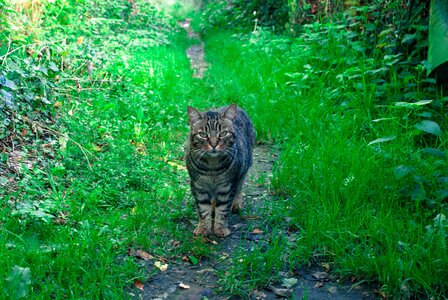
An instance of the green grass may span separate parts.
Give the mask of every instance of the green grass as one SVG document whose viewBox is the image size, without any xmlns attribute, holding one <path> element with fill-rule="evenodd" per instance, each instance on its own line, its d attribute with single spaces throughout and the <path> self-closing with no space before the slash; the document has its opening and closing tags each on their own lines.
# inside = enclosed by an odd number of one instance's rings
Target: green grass
<svg viewBox="0 0 448 300">
<path fill-rule="evenodd" d="M 331 262 L 334 271 L 344 276 L 353 276 L 377 282 L 383 291 L 398 296 L 410 292 L 434 294 L 444 294 L 447 288 L 443 274 L 447 272 L 446 222 L 434 227 L 434 218 L 439 214 L 447 214 L 442 195 L 445 188 L 446 162 L 444 158 L 422 155 L 422 147 L 445 148 L 446 134 L 439 138 L 425 137 L 413 127 L 422 111 L 419 107 L 408 109 L 394 106 L 394 99 L 400 99 L 396 93 L 406 87 L 407 82 L 400 81 L 392 68 L 383 78 L 389 78 L 384 87 L 375 84 L 372 70 L 380 67 L 381 61 L 363 57 L 351 44 L 341 45 L 339 40 L 321 42 L 319 32 L 317 38 L 292 39 L 267 35 L 262 32 L 250 35 L 211 34 L 207 41 L 208 58 L 211 62 L 210 81 L 222 81 L 214 93 L 229 102 L 236 101 L 246 108 L 254 120 L 259 139 L 282 144 L 281 160 L 277 162 L 273 183 L 274 191 L 288 200 L 273 203 L 264 216 L 274 227 L 272 237 L 289 223 L 299 228 L 299 241 L 292 246 L 283 240 L 281 254 L 263 253 L 255 257 L 272 263 L 281 257 L 287 261 L 292 269 L 306 263 L 314 255 L 322 256 L 324 261 Z M 269 281 L 260 274 L 269 274 L 268 269 L 252 275 L 235 268 L 232 275 L 241 279 L 240 286 L 254 287 L 253 283 L 265 284 Z M 410 90 L 419 98 L 438 99 L 437 94 L 426 92 L 417 86 Z M 391 142 L 368 145 L 371 141 L 384 136 L 396 136 Z M 383 121 L 373 121 L 381 118 L 391 118 Z M 417 77 L 407 80 L 419 82 Z M 251 261 L 251 253 L 244 257 Z M 280 270 L 278 265 L 271 270 Z M 338 35 L 336 30 L 330 34 Z M 421 146 L 422 139 L 426 144 Z"/>
<path fill-rule="evenodd" d="M 389 61 L 380 56 L 366 57 L 359 44 L 347 42 L 343 31 L 324 27 L 297 38 L 275 36 L 262 31 L 251 34 L 210 33 L 206 38 L 207 59 L 211 65 L 204 80 L 193 79 L 185 50 L 189 44 L 181 32 L 170 36 L 171 44 L 134 50 L 110 64 L 107 70 L 115 82 L 67 95 L 60 114 L 63 127 L 57 158 L 43 169 L 35 168 L 22 174 L 18 190 L 4 199 L 0 213 L 0 271 L 8 279 L 0 282 L 0 293 L 5 299 L 22 290 L 36 298 L 68 298 L 109 299 L 125 297 L 135 278 L 144 281 L 156 274 L 156 270 L 144 270 L 132 256 L 127 255 L 128 249 L 142 249 L 160 257 L 179 259 L 184 255 L 199 257 L 213 256 L 220 248 L 192 238 L 192 220 L 196 219 L 183 162 L 183 145 L 188 131 L 186 105 L 206 108 L 235 102 L 247 110 L 254 122 L 259 142 L 275 144 L 281 149 L 280 159 L 276 163 L 272 185 L 273 197 L 267 197 L 259 215 L 269 241 L 248 251 L 241 247 L 220 272 L 219 282 L 222 293 L 247 297 L 251 290 L 263 287 L 278 279 L 278 272 L 285 269 L 293 270 L 319 257 L 322 262 L 328 262 L 335 273 L 374 282 L 388 295 L 404 298 L 406 292 L 436 296 L 446 295 L 448 262 L 446 245 L 448 224 L 440 218 L 446 214 L 446 159 L 433 154 L 446 153 L 446 132 L 439 136 L 424 134 L 413 126 L 429 115 L 444 114 L 435 106 L 396 106 L 394 102 L 403 101 L 402 90 L 412 93 L 412 100 L 432 99 L 440 102 L 439 95 L 420 88 L 422 70 L 415 69 L 411 76 L 404 79 L 393 67 L 382 69 Z M 372 140 L 393 135 L 394 140 L 368 145 Z M 13 270 L 16 265 L 30 270 L 29 283 L 26 274 Z M 432 152 L 423 148 L 441 149 Z"/>
</svg>

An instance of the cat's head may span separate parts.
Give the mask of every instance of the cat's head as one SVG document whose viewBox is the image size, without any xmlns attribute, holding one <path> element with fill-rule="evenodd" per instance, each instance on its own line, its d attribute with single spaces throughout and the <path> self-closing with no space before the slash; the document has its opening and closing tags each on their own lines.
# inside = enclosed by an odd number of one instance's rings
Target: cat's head
<svg viewBox="0 0 448 300">
<path fill-rule="evenodd" d="M 218 156 L 225 153 L 231 148 L 234 142 L 234 128 L 233 124 L 237 114 L 237 108 L 236 104 L 233 104 L 217 111 L 198 112 L 198 110 L 192 107 L 188 106 L 188 113 L 190 126 L 190 147 L 194 150 L 200 150 L 211 156 Z"/>
</svg>

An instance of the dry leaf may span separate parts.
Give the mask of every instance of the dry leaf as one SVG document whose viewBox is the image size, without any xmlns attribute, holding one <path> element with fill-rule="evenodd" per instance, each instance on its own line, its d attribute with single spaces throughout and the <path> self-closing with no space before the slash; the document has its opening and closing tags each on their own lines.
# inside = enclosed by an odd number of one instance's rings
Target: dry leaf
<svg viewBox="0 0 448 300">
<path fill-rule="evenodd" d="M 62 218 L 55 218 L 54 220 L 53 218 L 53 223 L 58 225 L 62 225 L 66 223 L 66 220 Z"/>
<path fill-rule="evenodd" d="M 68 112 L 68 116 L 69 114 L 72 118 L 73 116 L 73 111 L 71 108 Z"/>
<path fill-rule="evenodd" d="M 62 102 L 58 101 L 53 104 L 53 105 L 55 108 L 59 108 L 62 107 Z"/>
<path fill-rule="evenodd" d="M 140 258 L 144 260 L 150 260 L 154 259 L 154 257 L 148 253 L 142 250 L 136 250 L 135 255 L 135 257 Z"/>
<path fill-rule="evenodd" d="M 190 286 L 181 282 L 180 281 L 179 286 L 180 288 L 185 289 L 189 289 L 190 287 Z"/>
<path fill-rule="evenodd" d="M 326 272 L 328 273 L 330 270 L 330 264 L 328 263 L 320 263 L 319 265 L 325 269 L 325 273 Z"/>
<path fill-rule="evenodd" d="M 102 150 L 102 148 L 100 146 L 96 145 L 94 145 L 93 148 L 93 150 L 97 152 L 101 152 Z"/>
<path fill-rule="evenodd" d="M 319 280 L 327 279 L 329 278 L 329 274 L 326 272 L 315 272 L 311 273 L 312 276 Z"/>
<path fill-rule="evenodd" d="M 321 281 L 317 282 L 314 286 L 314 288 L 320 288 L 324 286 L 324 282 Z"/>
<path fill-rule="evenodd" d="M 137 279 L 135 279 L 134 282 L 135 287 L 141 290 L 142 292 L 144 289 L 144 284 L 140 281 Z"/>
<path fill-rule="evenodd" d="M 214 240 L 212 240 L 206 237 L 204 237 L 202 238 L 203 242 L 210 243 L 214 245 L 216 245 L 219 243 Z"/>
<path fill-rule="evenodd" d="M 81 36 L 79 37 L 78 38 L 76 43 L 78 44 L 78 45 L 82 43 L 84 39 L 84 38 L 85 37 Z"/>
<path fill-rule="evenodd" d="M 261 234 L 265 233 L 261 230 L 257 228 L 253 230 L 252 233 L 255 234 Z"/>
<path fill-rule="evenodd" d="M 159 270 L 163 272 L 167 270 L 168 268 L 168 264 L 163 264 L 162 262 L 158 261 L 157 260 L 154 264 L 154 266 L 158 268 Z"/>
<path fill-rule="evenodd" d="M 296 284 L 297 284 L 298 280 L 295 278 L 284 278 L 283 281 L 282 285 L 288 289 L 292 287 Z"/>
<path fill-rule="evenodd" d="M 274 288 L 276 287 L 269 286 L 268 288 L 276 295 L 280 297 L 288 298 L 292 295 L 293 291 L 292 289 L 278 288 Z"/>
</svg>

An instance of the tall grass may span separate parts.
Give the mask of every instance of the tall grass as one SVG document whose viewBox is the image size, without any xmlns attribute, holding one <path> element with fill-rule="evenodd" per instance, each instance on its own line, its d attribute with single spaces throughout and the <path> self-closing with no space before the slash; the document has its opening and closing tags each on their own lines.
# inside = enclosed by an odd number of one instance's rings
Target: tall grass
<svg viewBox="0 0 448 300">
<path fill-rule="evenodd" d="M 362 43 L 345 40 L 344 30 L 330 27 L 310 28 L 300 37 L 295 39 L 277 36 L 261 31 L 246 35 L 238 34 L 215 33 L 207 39 L 208 58 L 211 63 L 210 80 L 222 82 L 215 87 L 214 93 L 226 102 L 236 101 L 246 108 L 254 120 L 260 141 L 272 141 L 282 146 L 281 159 L 277 163 L 272 185 L 275 193 L 287 198 L 273 203 L 265 217 L 275 223 L 279 216 L 270 217 L 274 211 L 285 220 L 299 228 L 300 239 L 293 246 L 284 241 L 286 259 L 293 270 L 317 255 L 332 264 L 333 271 L 379 283 L 385 293 L 404 296 L 410 293 L 444 294 L 448 288 L 442 274 L 447 273 L 446 223 L 434 224 L 435 220 L 446 214 L 443 196 L 436 197 L 447 186 L 441 182 L 446 174 L 444 155 L 440 152 L 441 157 L 423 156 L 419 140 L 434 141 L 426 146 L 443 149 L 446 144 L 446 133 L 439 137 L 423 136 L 414 128 L 419 110 L 403 108 L 395 105 L 408 81 L 420 83 L 419 70 L 403 81 L 400 71 L 379 58 L 368 58 L 362 52 Z M 438 100 L 439 96 L 431 89 L 423 90 L 418 83 L 409 92 L 420 98 Z M 395 139 L 385 142 L 376 139 L 391 136 Z"/>
</svg>

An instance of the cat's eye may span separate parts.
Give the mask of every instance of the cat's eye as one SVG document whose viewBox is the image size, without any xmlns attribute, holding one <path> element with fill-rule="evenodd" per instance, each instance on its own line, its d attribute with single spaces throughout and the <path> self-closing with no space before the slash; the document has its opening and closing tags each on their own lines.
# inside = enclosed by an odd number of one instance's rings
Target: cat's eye
<svg viewBox="0 0 448 300">
<path fill-rule="evenodd" d="M 227 131 L 221 131 L 218 136 L 221 138 L 225 137 L 230 133 Z"/>
<path fill-rule="evenodd" d="M 199 132 L 198 135 L 202 138 L 207 138 L 208 136 L 209 135 L 205 132 Z"/>
</svg>

